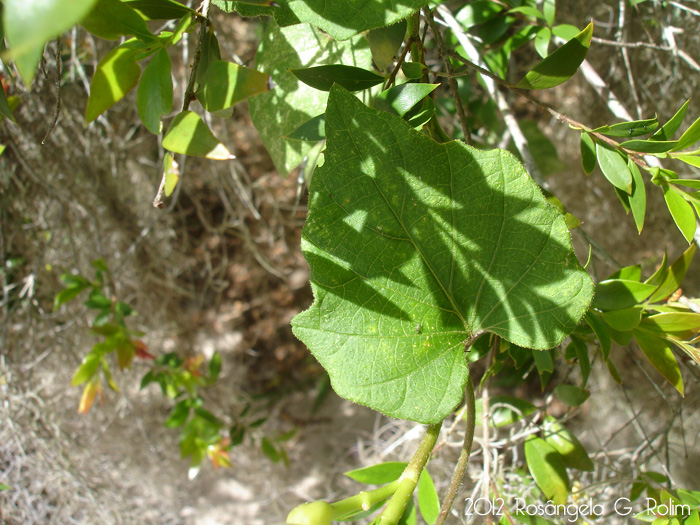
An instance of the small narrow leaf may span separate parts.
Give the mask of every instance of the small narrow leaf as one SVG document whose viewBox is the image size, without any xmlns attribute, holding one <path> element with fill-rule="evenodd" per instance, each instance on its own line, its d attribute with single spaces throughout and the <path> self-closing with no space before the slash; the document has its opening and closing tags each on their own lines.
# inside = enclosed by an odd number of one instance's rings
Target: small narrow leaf
<svg viewBox="0 0 700 525">
<path fill-rule="evenodd" d="M 626 308 L 621 310 L 614 310 L 606 312 L 602 312 L 601 316 L 606 323 L 612 328 L 617 331 L 627 331 L 631 330 L 640 324 L 642 316 L 643 307 L 639 306 L 635 306 L 630 308 Z"/>
<path fill-rule="evenodd" d="M 677 141 L 668 141 L 652 140 L 653 137 L 647 140 L 631 140 L 620 143 L 620 146 L 626 149 L 637 152 L 654 154 L 659 153 L 664 153 L 672 150 L 677 145 Z"/>
<path fill-rule="evenodd" d="M 269 91 L 269 75 L 229 62 L 217 60 L 210 64 L 200 81 L 200 86 L 197 92 L 197 98 L 206 110 L 212 112 L 229 108 L 237 103 L 255 95 Z"/>
<path fill-rule="evenodd" d="M 288 139 L 315 142 L 320 141 L 325 139 L 325 113 L 314 117 L 284 137 Z"/>
<path fill-rule="evenodd" d="M 518 13 L 527 16 L 544 20 L 545 19 L 544 15 L 541 11 L 534 7 L 530 6 L 519 6 L 521 7 L 516 7 L 509 10 L 507 14 L 514 14 Z"/>
<path fill-rule="evenodd" d="M 596 286 L 596 293 L 592 304 L 597 309 L 606 311 L 617 310 L 631 307 L 647 299 L 657 288 L 653 285 L 630 280 L 616 279 L 609 279 L 599 282 Z"/>
<path fill-rule="evenodd" d="M 409 79 L 421 79 L 424 73 L 427 69 L 422 63 L 416 62 L 404 62 L 401 67 L 403 74 Z"/>
<path fill-rule="evenodd" d="M 175 428 L 183 425 L 189 417 L 191 408 L 190 399 L 184 399 L 176 404 L 171 411 L 168 419 L 164 422 L 164 426 L 168 428 Z"/>
<path fill-rule="evenodd" d="M 673 136 L 680 126 L 686 113 L 690 100 L 687 100 L 684 104 L 665 125 L 661 128 L 652 136 L 650 140 L 665 141 L 671 141 Z"/>
<path fill-rule="evenodd" d="M 374 62 L 380 71 L 385 71 L 392 63 L 404 39 L 407 28 L 407 20 L 402 20 L 395 24 L 370 30 L 366 35 L 370 48 Z"/>
<path fill-rule="evenodd" d="M 552 27 L 552 33 L 556 36 L 562 39 L 567 41 L 573 39 L 581 30 L 575 26 L 568 24 L 560 24 Z"/>
<path fill-rule="evenodd" d="M 629 199 L 629 203 L 638 232 L 641 233 L 644 225 L 646 210 L 646 191 L 643 178 L 639 169 L 635 163 L 628 159 L 628 167 L 633 179 L 633 186 L 632 193 Z"/>
<path fill-rule="evenodd" d="M 423 469 L 418 482 L 417 491 L 418 507 L 421 514 L 426 523 L 435 523 L 438 517 L 440 510 L 440 501 L 433 481 L 427 469 Z"/>
<path fill-rule="evenodd" d="M 166 197 L 171 196 L 179 180 L 180 176 L 179 166 L 177 162 L 176 162 L 172 153 L 168 151 L 164 154 L 163 165 L 164 191 Z"/>
<path fill-rule="evenodd" d="M 654 368 L 656 368 L 678 391 L 682 395 L 684 395 L 684 387 L 678 363 L 667 340 L 659 336 L 652 332 L 640 328 L 633 331 L 634 337 L 642 351 Z"/>
<path fill-rule="evenodd" d="M 593 30 L 593 22 L 581 32 L 533 68 L 515 87 L 523 89 L 544 89 L 553 87 L 564 82 L 574 75 L 585 58 L 591 41 Z"/>
<path fill-rule="evenodd" d="M 626 162 L 620 153 L 606 145 L 597 142 L 596 147 L 596 151 L 599 165 L 606 179 L 617 188 L 628 194 L 632 194 L 632 183 L 633 179 Z"/>
<path fill-rule="evenodd" d="M 92 378 L 97 371 L 102 361 L 103 356 L 95 352 L 89 352 L 83 359 L 82 363 L 74 375 L 71 381 L 71 386 L 77 386 L 84 383 Z"/>
<path fill-rule="evenodd" d="M 234 157 L 212 133 L 199 115 L 191 111 L 184 111 L 177 115 L 170 126 L 162 142 L 163 148 L 173 152 L 187 155 L 204 157 L 219 160 L 228 160 Z"/>
<path fill-rule="evenodd" d="M 681 136 L 678 140 L 678 144 L 670 151 L 677 151 L 682 150 L 691 146 L 700 141 L 700 118 L 699 118 L 693 122 L 693 123 Z"/>
<path fill-rule="evenodd" d="M 700 167 L 700 157 L 697 156 L 679 155 L 674 157 L 674 158 L 694 167 Z"/>
<path fill-rule="evenodd" d="M 396 114 L 403 117 L 405 115 L 423 99 L 439 86 L 439 84 L 413 83 L 407 83 L 387 89 L 376 96 L 373 102 L 373 107 L 380 110 Z"/>
<path fill-rule="evenodd" d="M 173 87 L 171 73 L 171 62 L 166 49 L 160 49 L 154 56 L 144 70 L 138 88 L 137 106 L 140 117 L 145 126 L 151 133 L 158 134 L 162 132 L 161 116 L 171 113 L 173 104 Z"/>
<path fill-rule="evenodd" d="M 199 65 L 197 71 L 197 82 L 198 86 L 201 85 L 202 78 L 208 70 L 210 65 L 216 61 L 221 61 L 221 55 L 218 40 L 213 30 L 213 27 L 210 27 L 205 34 L 202 46 L 202 52 Z"/>
<path fill-rule="evenodd" d="M 692 243 L 696 228 L 696 223 L 695 212 L 690 203 L 680 195 L 674 187 L 664 185 L 663 190 L 664 194 L 664 198 L 670 213 L 676 225 L 688 242 Z"/>
<path fill-rule="evenodd" d="M 4 0 L 3 9 L 3 23 L 4 35 L 7 39 L 12 57 L 26 86 L 31 84 L 37 66 L 41 58 L 45 42 L 59 35 L 79 22 L 93 7 L 96 0 Z"/>
<path fill-rule="evenodd" d="M 586 386 L 590 373 L 590 367 L 591 369 L 588 347 L 585 342 L 577 338 L 572 338 L 571 345 L 573 345 L 579 363 L 579 367 L 581 371 L 583 385 Z"/>
<path fill-rule="evenodd" d="M 274 463 L 278 463 L 281 459 L 279 451 L 277 449 L 270 439 L 266 437 L 263 437 L 261 443 L 261 448 L 264 455 Z"/>
<path fill-rule="evenodd" d="M 535 37 L 534 42 L 535 50 L 542 58 L 546 58 L 548 54 L 548 50 L 552 35 L 550 28 L 546 27 L 541 27 L 538 31 Z"/>
<path fill-rule="evenodd" d="M 645 318 L 643 327 L 664 333 L 669 332 L 695 331 L 700 330 L 700 314 L 688 312 L 666 312 L 650 316 Z"/>
<path fill-rule="evenodd" d="M 133 9 L 126 4 L 118 0 L 98 0 L 95 6 L 86 17 L 82 19 L 81 24 L 86 30 L 95 35 L 108 40 L 116 40 L 120 37 L 126 35 L 134 36 L 145 42 L 153 42 L 157 39 L 150 31 L 143 18 Z"/>
<path fill-rule="evenodd" d="M 364 484 L 375 484 L 379 485 L 389 483 L 398 479 L 405 470 L 407 463 L 401 462 L 386 462 L 350 471 L 344 473 L 347 477 Z"/>
<path fill-rule="evenodd" d="M 582 130 L 581 136 L 580 147 L 582 163 L 583 168 L 586 174 L 590 174 L 594 170 L 597 163 L 596 147 L 594 142 L 590 135 L 586 132 Z"/>
<path fill-rule="evenodd" d="M 659 280 L 658 288 L 651 297 L 649 301 L 653 303 L 666 298 L 679 288 L 686 274 L 695 253 L 697 245 L 693 242 L 685 251 L 671 266 L 667 271 L 665 267 L 666 255 L 659 271 L 649 279 L 650 284 L 656 284 Z"/>
<path fill-rule="evenodd" d="M 593 130 L 593 132 L 597 132 L 607 136 L 618 137 L 633 137 L 640 136 L 653 132 L 658 126 L 658 120 L 656 116 L 654 118 L 644 120 L 623 122 L 618 124 L 602 126 Z"/>
<path fill-rule="evenodd" d="M 552 500 L 555 505 L 565 505 L 569 494 L 569 480 L 562 456 L 549 444 L 541 438 L 531 436 L 525 441 L 524 450 L 528 468 L 535 481 L 547 498 Z"/>
<path fill-rule="evenodd" d="M 556 450 L 561 456 L 565 465 L 570 468 L 585 471 L 594 471 L 594 466 L 585 449 L 576 437 L 565 427 L 549 416 L 543 423 L 544 429 L 543 436 L 544 440 Z M 558 385 L 564 387 L 570 385 Z"/>
<path fill-rule="evenodd" d="M 566 405 L 570 407 L 577 407 L 584 403 L 590 397 L 590 392 L 582 388 L 573 385 L 561 384 L 555 387 L 554 392 L 557 397 Z"/>
<path fill-rule="evenodd" d="M 367 89 L 384 82 L 385 78 L 382 76 L 367 70 L 353 66 L 339 65 L 327 65 L 301 69 L 290 69 L 289 71 L 301 81 L 314 88 L 323 91 L 330 91 L 333 84 L 337 84 L 349 91 L 353 92 Z"/>
<path fill-rule="evenodd" d="M 585 320 L 594 332 L 599 343 L 601 351 L 606 362 L 608 361 L 612 343 L 610 333 L 605 324 L 598 315 L 588 311 L 585 316 Z"/>
<path fill-rule="evenodd" d="M 136 11 L 143 17 L 148 20 L 162 20 L 179 19 L 189 14 L 195 16 L 200 16 L 197 12 L 183 4 L 173 0 L 123 0 L 121 1 Z"/>
<path fill-rule="evenodd" d="M 90 94 L 87 105 L 85 118 L 87 123 L 91 122 L 125 96 L 137 83 L 141 74 L 141 69 L 136 60 L 139 50 L 130 45 L 134 40 L 130 40 L 115 48 L 106 55 L 98 64 L 91 82 Z"/>
</svg>

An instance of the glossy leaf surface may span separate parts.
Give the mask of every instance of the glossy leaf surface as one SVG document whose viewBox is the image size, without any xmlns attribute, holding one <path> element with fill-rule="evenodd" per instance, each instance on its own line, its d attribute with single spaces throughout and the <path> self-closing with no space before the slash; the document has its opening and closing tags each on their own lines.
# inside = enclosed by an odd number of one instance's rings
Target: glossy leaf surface
<svg viewBox="0 0 700 525">
<path fill-rule="evenodd" d="M 241 101 L 245 100 L 250 97 L 268 91 L 269 75 L 264 73 L 229 62 L 218 60 L 211 63 L 200 81 L 200 87 L 197 93 L 197 98 L 206 110 L 212 112 L 228 108 Z"/>
<path fill-rule="evenodd" d="M 141 69 L 136 60 L 136 56 L 141 50 L 134 45 L 134 41 L 130 40 L 112 50 L 98 63 L 97 68 L 91 82 L 90 96 L 88 100 L 85 117 L 87 124 L 91 122 L 125 96 L 137 83 L 141 74 Z"/>
<path fill-rule="evenodd" d="M 171 62 L 166 49 L 161 49 L 154 56 L 148 64 L 143 72 L 138 89 L 137 105 L 139 114 L 145 126 L 151 133 L 160 134 L 162 130 L 161 116 L 171 113 L 173 104 L 173 85 L 171 75 Z"/>
<path fill-rule="evenodd" d="M 574 75 L 585 58 L 591 41 L 593 30 L 592 22 L 581 32 L 538 64 L 530 71 L 525 76 L 515 87 L 523 89 L 545 89 L 553 87 L 564 82 Z"/>
<path fill-rule="evenodd" d="M 213 134 L 200 116 L 191 111 L 184 111 L 177 115 L 171 124 L 162 142 L 163 148 L 171 152 L 220 160 L 226 160 L 234 158 Z"/>
<path fill-rule="evenodd" d="M 394 416 L 426 423 L 439 421 L 449 414 L 462 397 L 467 372 L 463 351 L 467 339 L 487 330 L 521 346 L 543 349 L 556 345 L 576 326 L 588 307 L 593 291 L 592 283 L 575 258 L 563 215 L 548 203 L 522 166 L 509 154 L 501 150 L 482 152 L 455 141 L 441 145 L 409 127 L 400 117 L 367 108 L 351 94 L 337 86 L 332 89 L 326 113 L 327 147 L 324 166 L 315 173 L 311 188 L 309 217 L 303 232 L 302 247 L 310 267 L 315 304 L 293 320 L 293 330 L 328 371 L 335 390 L 344 397 Z M 378 137 L 393 137 L 387 145 Z"/>
</svg>

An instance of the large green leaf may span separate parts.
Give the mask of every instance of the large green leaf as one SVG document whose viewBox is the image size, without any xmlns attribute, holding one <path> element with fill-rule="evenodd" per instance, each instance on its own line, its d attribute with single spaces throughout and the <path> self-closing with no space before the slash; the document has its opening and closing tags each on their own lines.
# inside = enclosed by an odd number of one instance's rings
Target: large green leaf
<svg viewBox="0 0 700 525">
<path fill-rule="evenodd" d="M 556 345 L 577 325 L 590 303 L 594 284 L 576 260 L 563 216 L 545 198 L 514 156 L 502 150 L 480 151 L 456 141 L 440 144 L 414 130 L 398 116 L 368 108 L 341 87 L 332 87 L 326 113 L 326 164 L 312 178 L 308 220 L 303 232 L 302 247 L 310 267 L 315 303 L 292 321 L 294 332 L 310 349 L 328 371 L 335 389 L 340 395 L 393 416 L 428 423 L 440 421 L 460 402 L 467 377 L 464 343 L 487 330 L 523 347 L 546 349 Z"/>
<path fill-rule="evenodd" d="M 4 0 L 3 21 L 4 34 L 7 39 L 14 60 L 26 85 L 30 85 L 33 78 L 36 67 L 39 62 L 46 41 L 59 35 L 77 23 L 90 12 L 96 0 Z"/>
<path fill-rule="evenodd" d="M 276 22 L 281 26 L 289 26 L 301 22 L 311 24 L 323 30 L 336 40 L 346 40 L 364 31 L 393 24 L 407 17 L 428 3 L 428 0 L 371 0 L 367 1 L 349 0 L 275 0 L 276 6 L 268 7 L 263 5 L 249 5 L 245 2 L 239 2 L 223 0 L 213 0 L 214 5 L 227 12 L 236 11 L 245 17 L 274 16 Z M 263 2 L 253 2 L 259 4 Z"/>
<path fill-rule="evenodd" d="M 86 122 L 90 123 L 126 95 L 137 83 L 142 70 L 136 60 L 137 56 L 142 50 L 134 38 L 110 51 L 98 64 L 91 82 L 91 88 L 86 110 Z"/>
<path fill-rule="evenodd" d="M 271 23 L 261 42 L 256 58 L 257 69 L 271 75 L 275 89 L 252 98 L 249 102 L 251 117 L 278 171 L 284 176 L 298 166 L 314 144 L 283 138 L 313 117 L 324 112 L 328 95 L 301 83 L 288 69 L 333 63 L 342 63 L 366 68 L 371 67 L 371 54 L 365 40 L 359 37 L 343 43 L 335 42 L 326 35 L 306 24 L 283 28 Z"/>
</svg>

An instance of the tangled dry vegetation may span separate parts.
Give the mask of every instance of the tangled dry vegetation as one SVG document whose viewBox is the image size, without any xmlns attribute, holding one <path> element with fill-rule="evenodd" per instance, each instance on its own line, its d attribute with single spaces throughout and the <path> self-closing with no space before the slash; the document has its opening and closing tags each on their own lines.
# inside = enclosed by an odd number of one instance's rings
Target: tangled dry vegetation
<svg viewBox="0 0 700 525">
<path fill-rule="evenodd" d="M 121 103 L 95 125 L 83 127 L 86 79 L 105 48 L 78 30 L 64 40 L 61 49 L 66 77 L 61 89 L 62 109 L 57 126 L 42 145 L 55 109 L 56 45 L 48 46 L 42 73 L 30 91 L 23 90 L 17 125 L 2 124 L 0 142 L 9 146 L 0 159 L 0 257 L 3 266 L 0 347 L 0 482 L 11 488 L 0 493 L 0 521 L 7 523 L 177 523 L 266 524 L 280 522 L 291 507 L 311 498 L 338 498 L 357 490 L 340 473 L 372 462 L 405 459 L 421 432 L 416 425 L 388 420 L 331 396 L 312 417 L 311 409 L 324 374 L 288 328 L 291 317 L 311 302 L 307 269 L 298 245 L 305 212 L 303 191 L 294 177 L 284 179 L 276 174 L 243 108 L 230 120 L 213 123 L 226 144 L 232 144 L 239 161 L 229 164 L 187 159 L 181 191 L 164 211 L 150 206 L 159 182 L 159 149 L 153 136 L 140 127 L 133 99 Z M 178 459 L 176 433 L 162 426 L 170 405 L 155 388 L 139 392 L 140 366 L 117 375 L 121 393 L 111 393 L 85 417 L 76 414 L 80 391 L 69 386 L 73 372 L 92 343 L 85 309 L 77 304 L 54 312 L 51 305 L 63 271 L 87 272 L 96 257 L 103 257 L 113 269 L 119 296 L 138 310 L 138 327 L 153 354 L 174 350 L 184 355 L 222 353 L 225 367 L 218 385 L 204 394 L 220 415 L 233 415 L 248 402 L 270 418 L 260 432 L 277 433 L 297 428 L 297 434 L 287 446 L 290 468 L 269 462 L 252 443 L 234 449 L 232 470 L 205 468 L 195 481 L 187 481 L 187 463 Z M 698 489 L 697 455 L 700 422 L 694 410 L 699 395 L 697 370 L 686 367 L 688 394 L 683 402 L 640 362 L 633 349 L 617 349 L 615 358 L 625 372 L 623 387 L 613 383 L 599 363 L 595 365 L 590 401 L 570 419 L 600 468 L 581 479 L 587 497 L 609 498 L 628 490 L 629 478 L 642 466 L 670 472 L 679 485 Z M 592 13 L 588 2 L 560 2 L 563 22 L 578 23 L 593 16 L 599 37 L 612 42 L 594 42 L 589 59 L 608 87 L 635 117 L 670 116 L 692 93 L 698 72 L 700 12 L 676 2 L 646 2 L 620 16 L 622 2 L 600 2 Z M 568 169 L 548 180 L 552 190 L 585 225 L 574 237 L 579 255 L 584 257 L 590 237 L 601 243 L 594 269 L 602 278 L 616 266 L 605 249 L 623 265 L 642 258 L 651 270 L 665 247 L 675 256 L 682 242 L 657 194 L 652 198 L 646 231 L 639 238 L 611 192 L 599 191 L 600 173 L 586 179 L 578 165 L 576 135 L 517 101 L 511 101 L 518 116 L 535 117 L 555 143 Z M 519 455 L 518 440 L 529 428 L 517 426 L 508 434 L 477 430 L 477 444 L 464 494 L 476 493 L 492 479 L 514 477 Z M 558 108 L 591 125 L 612 121 L 605 99 L 596 95 L 581 73 L 562 88 L 545 95 Z M 217 21 L 224 54 L 251 61 L 260 24 L 223 16 Z M 461 442 L 459 421 L 452 423 L 430 469 L 435 480 L 446 479 Z M 555 413 L 560 410 L 534 380 L 519 392 Z M 698 295 L 698 273 L 691 275 L 685 293 Z M 513 392 L 494 382 L 489 392 Z M 699 116 L 700 107 L 694 100 L 688 114 Z M 653 44 L 619 47 L 620 41 Z"/>
</svg>

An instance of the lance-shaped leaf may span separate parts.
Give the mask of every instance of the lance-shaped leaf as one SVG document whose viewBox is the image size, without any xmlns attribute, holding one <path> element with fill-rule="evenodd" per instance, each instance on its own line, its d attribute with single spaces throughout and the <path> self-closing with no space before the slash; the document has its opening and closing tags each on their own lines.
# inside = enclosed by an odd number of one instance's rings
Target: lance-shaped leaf
<svg viewBox="0 0 700 525">
<path fill-rule="evenodd" d="M 589 48 L 593 31 L 593 23 L 590 23 L 585 29 L 534 67 L 515 87 L 525 89 L 545 89 L 553 87 L 564 82 L 574 75 L 585 58 Z"/>
<path fill-rule="evenodd" d="M 682 395 L 684 395 L 684 387 L 682 377 L 678 363 L 674 355 L 670 344 L 667 339 L 645 329 L 637 328 L 633 331 L 634 337 L 642 351 L 649 361 L 678 391 Z"/>
<path fill-rule="evenodd" d="M 568 497 L 570 484 L 563 458 L 556 449 L 544 440 L 538 437 L 530 436 L 526 441 L 524 445 L 525 456 L 529 470 L 537 484 L 547 498 L 552 500 L 555 505 L 565 505 Z"/>
<path fill-rule="evenodd" d="M 655 115 L 655 118 L 636 121 L 631 121 L 610 125 L 602 126 L 593 130 L 604 135 L 616 137 L 635 137 L 644 135 L 653 132 L 658 126 L 658 119 Z"/>
<path fill-rule="evenodd" d="M 162 142 L 163 148 L 172 152 L 218 160 L 226 160 L 234 158 L 230 153 L 213 134 L 200 116 L 192 111 L 183 111 L 175 117 Z"/>
<path fill-rule="evenodd" d="M 626 162 L 620 153 L 610 147 L 601 143 L 596 143 L 596 152 L 600 168 L 606 178 L 617 188 L 628 194 L 632 194 L 633 179 Z"/>
<path fill-rule="evenodd" d="M 161 117 L 172 110 L 173 100 L 173 87 L 171 73 L 171 62 L 167 50 L 163 48 L 158 51 L 146 67 L 139 83 L 137 102 L 137 106 L 140 117 L 146 127 L 151 133 L 160 134 L 162 130 Z"/>
<path fill-rule="evenodd" d="M 231 107 L 237 103 L 257 94 L 263 93 L 269 90 L 269 75 L 255 70 L 226 61 L 216 60 L 210 64 L 200 81 L 200 87 L 197 93 L 197 98 L 205 109 L 211 112 L 220 111 Z"/>
<path fill-rule="evenodd" d="M 302 248 L 309 263 L 315 303 L 292 321 L 294 331 L 328 371 L 335 391 L 342 396 L 393 416 L 431 424 L 445 418 L 461 400 L 467 377 L 464 344 L 479 334 L 490 331 L 520 346 L 545 350 L 557 344 L 577 325 L 590 303 L 594 285 L 575 257 L 563 215 L 547 201 L 519 162 L 505 150 L 480 151 L 459 142 L 440 144 L 412 128 L 398 116 L 371 109 L 337 85 L 331 89 L 326 116 L 327 147 L 324 166 L 313 175 L 308 219 L 303 232 Z"/>
<path fill-rule="evenodd" d="M 4 0 L 3 13 L 4 34 L 7 39 L 13 59 L 19 70 L 25 85 L 30 86 L 36 67 L 39 62 L 46 41 L 59 35 L 77 23 L 90 12 L 96 0 L 84 0 L 79 2 L 72 0 Z"/>
<path fill-rule="evenodd" d="M 688 242 L 692 243 L 696 228 L 696 220 L 695 213 L 692 206 L 686 199 L 681 196 L 682 191 L 668 185 L 664 185 L 663 190 L 664 196 L 667 206 L 676 225 Z"/>
<path fill-rule="evenodd" d="M 301 69 L 290 69 L 291 73 L 304 83 L 316 89 L 323 91 L 329 91 L 335 82 L 350 91 L 358 91 L 370 88 L 383 82 L 386 78 L 371 71 L 353 66 L 339 65 L 326 65 L 309 68 Z"/>
<path fill-rule="evenodd" d="M 156 37 L 151 33 L 142 17 L 133 9 L 119 0 L 99 0 L 93 10 L 82 20 L 81 25 L 92 34 L 110 40 L 115 40 L 124 35 L 132 35 L 145 42 L 155 41 Z"/>
<path fill-rule="evenodd" d="M 136 56 L 143 50 L 136 45 L 136 41 L 132 39 L 110 51 L 98 64 L 91 83 L 91 88 L 86 110 L 86 123 L 90 123 L 126 95 L 137 83 L 141 73 L 141 69 L 136 60 Z"/>
<path fill-rule="evenodd" d="M 185 5 L 174 0 L 121 0 L 148 20 L 156 20 L 177 19 L 189 14 L 198 17 L 198 13 Z"/>
</svg>

